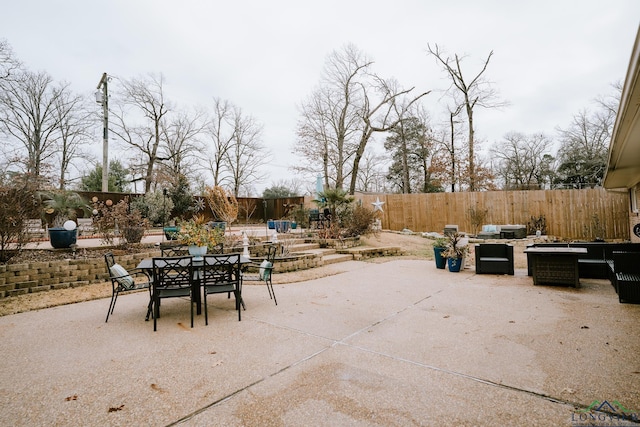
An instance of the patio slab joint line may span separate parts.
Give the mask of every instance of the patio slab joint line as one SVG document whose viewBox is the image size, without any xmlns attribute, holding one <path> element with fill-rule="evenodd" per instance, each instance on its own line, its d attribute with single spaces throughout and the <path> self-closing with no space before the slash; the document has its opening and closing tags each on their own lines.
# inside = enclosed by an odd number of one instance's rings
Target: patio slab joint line
<svg viewBox="0 0 640 427">
<path fill-rule="evenodd" d="M 246 386 L 236 390 L 229 394 L 196 410 L 185 416 L 167 425 L 167 427 L 178 425 L 187 421 L 211 408 L 216 406 L 230 399 L 243 391 L 250 389 L 250 388 L 263 382 L 267 379 L 275 376 L 319 355 L 335 345 L 334 343 L 332 345 L 324 348 L 290 364 L 262 378 L 251 383 Z"/>
<path fill-rule="evenodd" d="M 357 347 L 344 343 L 344 341 L 363 332 L 363 331 L 380 324 L 392 318 L 427 299 L 431 298 L 432 295 L 428 295 L 384 318 L 376 321 L 358 330 L 339 340 L 332 340 L 330 345 L 307 356 L 292 363 L 256 381 L 198 409 L 183 417 L 167 425 L 167 427 L 175 426 L 190 420 L 197 415 L 230 399 L 236 395 L 264 381 L 292 368 L 312 359 L 339 344 L 355 348 Z M 285 328 L 301 333 L 323 339 L 327 338 L 311 334 L 292 328 Z M 440 290 L 435 293 L 442 292 Z"/>
<path fill-rule="evenodd" d="M 449 370 L 403 358 L 357 346 L 341 343 L 343 345 L 369 353 L 418 366 L 451 375 L 474 381 L 483 384 L 530 395 L 535 397 L 544 399 L 553 403 L 571 406 L 575 409 L 589 409 L 589 405 L 562 399 L 541 393 L 505 384 L 499 383 L 459 372 Z M 597 412 L 612 415 L 619 415 L 612 411 L 602 410 Z M 640 420 L 629 419 L 624 421 L 629 421 L 635 424 L 640 424 Z"/>
</svg>

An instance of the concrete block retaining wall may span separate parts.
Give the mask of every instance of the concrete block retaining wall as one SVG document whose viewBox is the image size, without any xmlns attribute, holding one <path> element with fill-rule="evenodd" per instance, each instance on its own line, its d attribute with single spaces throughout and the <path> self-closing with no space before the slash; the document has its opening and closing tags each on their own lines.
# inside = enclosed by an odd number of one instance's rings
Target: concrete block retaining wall
<svg viewBox="0 0 640 427">
<path fill-rule="evenodd" d="M 89 258 L 85 259 L 71 259 L 67 260 L 0 265 L 0 298 L 55 289 L 75 287 L 107 281 L 109 277 L 104 258 Z M 308 269 L 322 265 L 322 259 L 320 255 L 314 254 L 294 254 L 289 257 L 282 259 L 276 259 L 276 273 Z M 160 256 L 160 250 L 134 254 L 118 255 L 114 253 L 116 262 L 120 264 L 128 270 L 135 268 L 142 259 Z M 254 252 L 250 249 L 252 256 Z"/>
<path fill-rule="evenodd" d="M 87 258 L 17 264 L 0 265 L 0 298 L 48 290 L 75 287 L 108 280 L 108 274 L 104 258 Z M 135 268 L 141 259 L 160 255 L 158 251 L 115 256 L 116 261 L 128 269 Z"/>
</svg>

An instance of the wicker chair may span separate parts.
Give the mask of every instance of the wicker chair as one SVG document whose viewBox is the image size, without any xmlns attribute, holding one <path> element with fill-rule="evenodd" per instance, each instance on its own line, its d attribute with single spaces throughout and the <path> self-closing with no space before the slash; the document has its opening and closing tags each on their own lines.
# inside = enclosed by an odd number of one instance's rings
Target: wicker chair
<svg viewBox="0 0 640 427">
<path fill-rule="evenodd" d="M 484 244 L 479 244 L 475 246 L 475 261 L 477 274 L 503 274 L 514 275 L 514 258 L 512 245 L 495 243 L 488 243 Z"/>
</svg>

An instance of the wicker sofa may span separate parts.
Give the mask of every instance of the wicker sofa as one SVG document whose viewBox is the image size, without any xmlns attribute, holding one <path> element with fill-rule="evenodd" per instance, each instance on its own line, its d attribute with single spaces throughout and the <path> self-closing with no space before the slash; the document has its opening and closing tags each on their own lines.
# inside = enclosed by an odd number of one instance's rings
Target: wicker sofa
<svg viewBox="0 0 640 427">
<path fill-rule="evenodd" d="M 633 252 L 613 251 L 612 258 L 608 264 L 610 268 L 610 275 L 612 283 L 619 297 L 619 302 L 640 303 L 640 252 Z"/>
<path fill-rule="evenodd" d="M 617 243 L 609 242 L 577 242 L 561 243 L 539 243 L 530 245 L 527 247 L 581 247 L 587 249 L 587 253 L 580 256 L 578 260 L 579 272 L 579 277 L 584 278 L 610 279 L 610 263 L 613 251 L 622 252 L 640 252 L 640 244 L 636 243 L 624 242 Z M 527 255 L 528 267 L 528 276 L 532 275 L 530 254 Z"/>
</svg>

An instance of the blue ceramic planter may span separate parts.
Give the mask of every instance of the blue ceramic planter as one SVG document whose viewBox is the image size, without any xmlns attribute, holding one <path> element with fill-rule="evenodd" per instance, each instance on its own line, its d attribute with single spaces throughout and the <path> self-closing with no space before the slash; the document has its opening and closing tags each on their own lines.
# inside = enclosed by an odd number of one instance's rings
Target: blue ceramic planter
<svg viewBox="0 0 640 427">
<path fill-rule="evenodd" d="M 438 247 L 434 247 L 434 254 L 436 266 L 439 269 L 445 269 L 447 261 L 447 258 L 443 257 L 442 254 L 446 249 L 447 248 Z"/>
<path fill-rule="evenodd" d="M 448 267 L 450 272 L 460 272 L 463 263 L 463 259 L 459 258 L 448 258 Z"/>
<path fill-rule="evenodd" d="M 211 228 L 214 229 L 218 229 L 223 233 L 225 232 L 227 223 L 223 221 L 213 221 L 209 223 Z"/>
<path fill-rule="evenodd" d="M 176 226 L 165 226 L 163 230 L 166 238 L 168 240 L 173 240 L 177 239 L 177 235 L 180 229 Z"/>
<path fill-rule="evenodd" d="M 64 248 L 69 248 L 72 244 L 76 244 L 77 238 L 77 229 L 72 230 L 68 230 L 62 227 L 53 227 L 48 229 L 49 236 L 52 247 L 57 249 Z"/>
<path fill-rule="evenodd" d="M 289 231 L 290 223 L 290 221 L 285 220 L 282 220 L 278 221 L 274 221 L 274 223 L 275 229 L 277 233 L 285 233 Z"/>
</svg>

